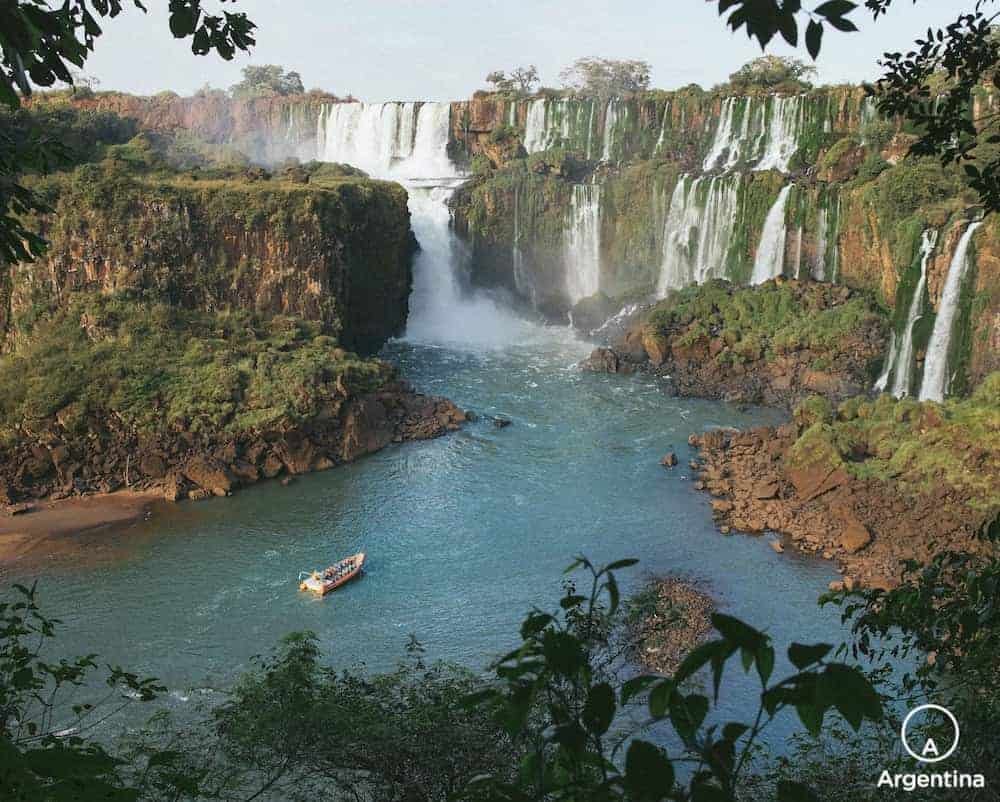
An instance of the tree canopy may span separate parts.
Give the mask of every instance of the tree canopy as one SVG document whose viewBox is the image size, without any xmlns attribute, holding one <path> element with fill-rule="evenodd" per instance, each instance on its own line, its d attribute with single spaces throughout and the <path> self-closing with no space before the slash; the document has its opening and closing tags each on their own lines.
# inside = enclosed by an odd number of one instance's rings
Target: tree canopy
<svg viewBox="0 0 1000 802">
<path fill-rule="evenodd" d="M 8 0 L 0 5 L 0 104 L 14 110 L 38 87 L 50 87 L 59 82 L 73 85 L 72 67 L 82 69 L 103 31 L 99 20 L 117 17 L 130 6 L 145 12 L 141 0 L 66 0 L 54 7 L 45 0 Z M 40 200 L 18 182 L 18 176 L 26 171 L 42 171 L 65 156 L 59 144 L 41 136 L 19 141 L 0 130 L 0 261 L 23 261 L 35 258 L 44 251 L 44 240 L 23 226 L 17 215 L 46 210 Z M 215 53 L 228 61 L 239 51 L 248 51 L 254 44 L 255 24 L 242 12 L 222 11 L 210 14 L 203 0 L 169 0 L 169 29 L 176 39 L 190 40 L 191 51 L 196 55 Z"/>
<path fill-rule="evenodd" d="M 578 59 L 559 74 L 565 87 L 580 93 L 604 98 L 649 89 L 651 68 L 648 62 L 640 60 L 620 60 L 590 57 Z"/>
<path fill-rule="evenodd" d="M 305 92 L 301 77 L 298 72 L 286 70 L 279 65 L 270 64 L 266 65 L 250 65 L 242 69 L 242 80 L 231 87 L 229 91 L 233 97 L 245 99 L 259 97 L 282 96 L 301 93 Z"/>
<path fill-rule="evenodd" d="M 747 91 L 755 89 L 771 90 L 780 88 L 799 89 L 810 87 L 808 79 L 816 74 L 816 68 L 799 59 L 767 55 L 758 58 L 744 65 L 738 70 L 730 75 L 730 84 L 733 89 L 739 91 Z"/>
<path fill-rule="evenodd" d="M 486 82 L 492 84 L 497 91 L 505 93 L 530 94 L 539 80 L 539 74 L 537 69 L 533 64 L 526 67 L 518 67 L 512 70 L 509 75 L 505 71 L 499 70 L 489 73 L 486 77 Z"/>
</svg>

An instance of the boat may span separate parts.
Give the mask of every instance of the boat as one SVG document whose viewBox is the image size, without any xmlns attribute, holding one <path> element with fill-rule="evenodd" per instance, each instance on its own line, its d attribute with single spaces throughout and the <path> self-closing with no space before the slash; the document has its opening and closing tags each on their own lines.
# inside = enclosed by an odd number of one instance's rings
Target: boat
<svg viewBox="0 0 1000 802">
<path fill-rule="evenodd" d="M 335 590 L 356 577 L 362 572 L 366 556 L 364 552 L 360 552 L 338 562 L 322 571 L 303 572 L 299 574 L 300 590 L 308 590 L 323 596 Z"/>
</svg>

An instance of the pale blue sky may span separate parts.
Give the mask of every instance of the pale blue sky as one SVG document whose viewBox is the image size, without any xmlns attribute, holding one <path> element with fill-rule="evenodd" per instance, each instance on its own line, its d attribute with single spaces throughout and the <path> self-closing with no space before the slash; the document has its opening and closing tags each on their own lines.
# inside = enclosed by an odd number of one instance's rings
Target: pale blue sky
<svg viewBox="0 0 1000 802">
<path fill-rule="evenodd" d="M 215 57 L 196 57 L 170 36 L 166 23 L 165 0 L 152 0 L 148 16 L 134 11 L 108 23 L 86 70 L 101 81 L 101 88 L 148 94 L 169 88 L 187 95 L 205 83 L 224 88 L 238 80 L 240 68 L 248 63 L 278 63 L 300 72 L 307 88 L 317 87 L 340 94 L 351 92 L 365 100 L 415 99 L 438 100 L 463 99 L 484 85 L 483 78 L 489 70 L 536 63 L 546 85 L 558 86 L 558 71 L 579 56 L 646 59 L 653 65 L 653 86 L 667 89 L 695 82 L 707 87 L 725 80 L 739 66 L 760 53 L 743 33 L 731 34 L 718 19 L 715 4 L 699 0 L 660 0 L 653 2 L 609 0 L 242 0 L 237 4 L 259 24 L 254 54 L 227 63 Z M 854 16 L 861 33 L 828 35 L 818 64 L 821 82 L 862 81 L 876 76 L 877 60 L 884 50 L 904 50 L 931 25 L 945 25 L 972 5 L 971 0 L 898 0 L 887 17 L 874 24 L 862 8 Z M 780 55 L 790 52 L 783 44 L 770 50 Z"/>
</svg>

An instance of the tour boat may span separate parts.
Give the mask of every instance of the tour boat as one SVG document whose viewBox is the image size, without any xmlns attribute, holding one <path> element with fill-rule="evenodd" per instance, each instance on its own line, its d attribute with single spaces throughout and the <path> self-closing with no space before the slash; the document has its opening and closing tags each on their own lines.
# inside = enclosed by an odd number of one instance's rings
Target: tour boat
<svg viewBox="0 0 1000 802">
<path fill-rule="evenodd" d="M 361 552 L 342 560 L 322 571 L 304 572 L 300 573 L 300 590 L 308 590 L 324 596 L 361 574 L 365 560 L 365 553 Z"/>
</svg>

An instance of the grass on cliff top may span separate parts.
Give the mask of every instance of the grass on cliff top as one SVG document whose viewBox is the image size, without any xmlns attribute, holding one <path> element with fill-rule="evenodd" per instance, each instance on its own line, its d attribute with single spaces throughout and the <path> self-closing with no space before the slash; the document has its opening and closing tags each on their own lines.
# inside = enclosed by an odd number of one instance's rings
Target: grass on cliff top
<svg viewBox="0 0 1000 802">
<path fill-rule="evenodd" d="M 260 318 L 247 313 L 201 313 L 123 296 L 80 294 L 63 310 L 37 322 L 30 338 L 12 353 L 0 356 L 0 432 L 10 439 L 19 425 L 35 430 L 55 416 L 71 430 L 82 431 L 88 418 L 105 416 L 143 433 L 169 430 L 247 432 L 279 428 L 319 416 L 328 405 L 348 393 L 375 390 L 387 380 L 389 367 L 379 361 L 362 359 L 338 347 L 335 340 L 320 333 L 318 324 L 291 317 Z"/>
<path fill-rule="evenodd" d="M 851 341 L 853 335 L 869 325 L 886 326 L 886 319 L 869 294 L 854 292 L 844 301 L 845 288 L 823 283 L 771 282 L 751 287 L 737 287 L 725 281 L 717 280 L 705 284 L 689 287 L 675 292 L 651 310 L 646 319 L 647 328 L 658 335 L 680 334 L 680 344 L 692 343 L 702 338 L 719 337 L 727 347 L 719 356 L 749 361 L 806 349 L 822 354 L 835 354 Z"/>
<path fill-rule="evenodd" d="M 822 462 L 834 468 L 843 468 L 856 477 L 896 481 L 906 492 L 925 493 L 945 484 L 967 495 L 971 507 L 985 512 L 1000 511 L 1000 371 L 989 375 L 969 398 L 948 400 L 942 404 L 917 401 L 911 398 L 897 400 L 886 393 L 874 400 L 858 397 L 845 401 L 836 410 L 825 398 L 815 397 L 803 402 L 794 413 L 802 432 L 789 454 L 792 465 L 807 465 Z"/>
</svg>

